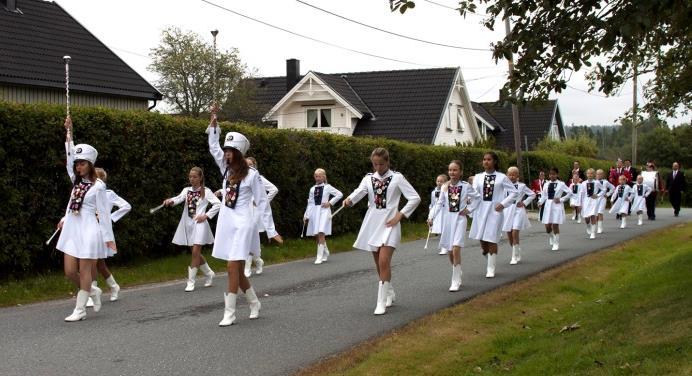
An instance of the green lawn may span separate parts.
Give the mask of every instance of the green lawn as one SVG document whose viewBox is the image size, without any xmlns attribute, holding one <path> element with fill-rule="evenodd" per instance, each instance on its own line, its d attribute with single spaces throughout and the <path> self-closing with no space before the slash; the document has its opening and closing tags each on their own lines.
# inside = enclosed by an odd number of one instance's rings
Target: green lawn
<svg viewBox="0 0 692 376">
<path fill-rule="evenodd" d="M 0 307 L 35 302 L 44 300 L 70 297 L 76 292 L 75 287 L 66 280 L 62 272 L 56 272 L 48 274 L 34 276 L 18 280 L 0 280 Z M 117 266 L 110 269 L 121 287 L 128 287 L 143 284 L 187 278 L 187 270 L 190 260 L 189 252 L 174 256 L 153 260 L 142 260 L 131 266 Z M 267 265 L 305 258 L 314 257 L 316 253 L 315 242 L 313 238 L 296 239 L 287 239 L 284 244 L 280 246 L 275 243 L 268 245 L 264 243 L 262 257 Z M 351 250 L 357 234 L 350 233 L 327 238 L 330 251 L 334 253 L 342 252 Z M 419 239 L 427 236 L 427 225 L 404 221 L 402 225 L 403 240 L 408 241 Z M 208 262 L 213 270 L 224 272 L 226 263 L 210 256 L 211 250 L 209 246 L 203 251 Z M 103 279 L 99 276 L 99 284 L 107 291 Z"/>
<path fill-rule="evenodd" d="M 302 374 L 377 375 L 464 375 L 491 374 L 508 375 L 692 375 L 692 272 L 692 222 L 647 235 L 602 252 L 586 256 L 566 265 L 480 296 L 469 301 L 414 322 L 401 329 L 304 370 Z"/>
</svg>

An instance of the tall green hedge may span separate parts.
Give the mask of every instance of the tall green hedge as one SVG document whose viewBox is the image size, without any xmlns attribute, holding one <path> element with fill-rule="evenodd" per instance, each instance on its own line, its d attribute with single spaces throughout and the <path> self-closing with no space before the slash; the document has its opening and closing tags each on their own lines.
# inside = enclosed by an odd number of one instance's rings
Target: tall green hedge
<svg viewBox="0 0 692 376">
<path fill-rule="evenodd" d="M 114 226 L 119 252 L 116 262 L 128 261 L 138 256 L 159 257 L 175 251 L 171 242 L 181 211 L 180 207 L 169 209 L 150 215 L 147 210 L 179 192 L 187 183 L 187 173 L 193 165 L 205 169 L 208 187 L 220 188 L 220 174 L 208 152 L 205 121 L 182 119 L 160 114 L 143 112 L 127 112 L 90 108 L 76 108 L 72 111 L 75 142 L 92 144 L 100 151 L 97 165 L 109 171 L 108 186 L 132 204 L 134 210 Z M 71 187 L 65 168 L 64 141 L 64 107 L 43 105 L 20 105 L 0 103 L 0 222 L 0 275 L 7 275 L 54 268 L 60 264 L 62 254 L 43 244 L 64 212 Z M 354 138 L 317 133 L 264 129 L 238 124 L 222 124 L 223 131 L 236 130 L 247 135 L 252 145 L 248 155 L 257 157 L 260 172 L 278 186 L 280 191 L 272 204 L 275 222 L 281 234 L 288 237 L 299 235 L 309 187 L 314 183 L 312 176 L 315 168 L 322 167 L 327 170 L 329 182 L 347 194 L 355 188 L 365 173 L 371 170 L 368 157 L 374 147 L 383 146 L 391 150 L 393 169 L 403 172 L 424 200 L 413 218 L 419 220 L 426 216 L 430 192 L 437 174 L 446 172 L 447 163 L 453 159 L 462 159 L 467 174 L 476 173 L 480 168 L 483 150 L 453 147 L 441 147 L 411 144 L 383 139 Z M 334 221 L 334 232 L 356 231 L 367 205 L 359 204 L 355 209 L 342 212 Z M 500 152 L 501 159 L 506 162 L 509 156 Z"/>
<path fill-rule="evenodd" d="M 533 180 L 537 178 L 540 170 L 544 170 L 547 178 L 547 171 L 553 167 L 557 167 L 559 171 L 559 176 L 561 180 L 566 181 L 571 179 L 572 166 L 574 161 L 579 161 L 581 169 L 585 172 L 588 168 L 601 169 L 605 171 L 607 177 L 612 163 L 608 161 L 581 157 L 577 157 L 559 153 L 546 151 L 522 152 L 523 166 L 523 175 L 526 180 Z M 516 155 L 511 155 L 510 162 L 516 165 Z"/>
</svg>

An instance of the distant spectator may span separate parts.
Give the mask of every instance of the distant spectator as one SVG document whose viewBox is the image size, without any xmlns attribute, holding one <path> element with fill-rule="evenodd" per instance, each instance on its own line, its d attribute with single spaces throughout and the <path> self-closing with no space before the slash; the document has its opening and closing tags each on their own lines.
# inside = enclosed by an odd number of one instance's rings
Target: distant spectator
<svg viewBox="0 0 692 376">
<path fill-rule="evenodd" d="M 664 190 L 663 183 L 656 168 L 654 161 L 651 160 L 646 163 L 646 171 L 641 172 L 643 179 L 643 184 L 653 189 L 649 196 L 647 196 L 646 201 L 647 215 L 649 220 L 655 220 L 655 213 L 656 203 L 658 192 Z"/>
<path fill-rule="evenodd" d="M 686 181 L 685 177 L 684 172 L 680 170 L 680 165 L 678 162 L 674 162 L 672 166 L 672 171 L 668 174 L 666 182 L 666 189 L 668 192 L 670 202 L 673 207 L 675 217 L 679 216 L 682 195 L 686 189 Z"/>
</svg>

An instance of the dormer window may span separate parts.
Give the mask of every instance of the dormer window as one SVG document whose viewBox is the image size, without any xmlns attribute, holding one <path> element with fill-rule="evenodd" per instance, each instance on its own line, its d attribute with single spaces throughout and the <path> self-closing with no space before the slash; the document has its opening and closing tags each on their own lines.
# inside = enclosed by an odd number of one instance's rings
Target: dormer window
<svg viewBox="0 0 692 376">
<path fill-rule="evenodd" d="M 332 120 L 331 115 L 331 108 L 316 108 L 314 109 L 307 109 L 307 128 L 326 128 L 331 127 Z"/>
</svg>

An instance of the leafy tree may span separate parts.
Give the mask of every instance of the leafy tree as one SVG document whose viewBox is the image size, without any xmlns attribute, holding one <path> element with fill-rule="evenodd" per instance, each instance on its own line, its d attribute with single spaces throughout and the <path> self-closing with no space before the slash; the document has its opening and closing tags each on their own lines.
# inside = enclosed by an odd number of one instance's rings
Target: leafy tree
<svg viewBox="0 0 692 376">
<path fill-rule="evenodd" d="M 686 0 L 615 0 L 611 1 L 591 0 L 553 0 L 460 0 L 458 10 L 462 16 L 475 11 L 479 4 L 487 5 L 484 25 L 492 31 L 498 22 L 508 17 L 513 21 L 513 29 L 508 36 L 492 45 L 494 60 L 507 59 L 515 53 L 518 57 L 510 79 L 503 87 L 504 94 L 519 93 L 522 101 L 547 99 L 550 93 L 564 90 L 572 73 L 584 69 L 592 90 L 596 89 L 608 95 L 615 94 L 623 84 L 635 74 L 653 73 L 654 77 L 645 84 L 645 111 L 652 115 L 664 114 L 671 117 L 678 113 L 688 113 L 692 105 L 692 25 L 689 18 L 692 13 L 692 1 Z M 390 0 L 391 9 L 403 12 L 414 7 L 416 2 L 405 0 Z"/>
<path fill-rule="evenodd" d="M 548 151 L 566 154 L 574 156 L 579 156 L 591 158 L 595 158 L 598 154 L 598 148 L 596 144 L 596 140 L 585 135 L 581 134 L 574 137 L 569 137 L 564 140 L 554 140 L 547 137 L 540 141 L 536 146 L 536 150 L 543 151 Z"/>
<path fill-rule="evenodd" d="M 215 54 L 212 45 L 204 41 L 196 32 L 185 32 L 174 26 L 163 30 L 161 41 L 158 47 L 152 49 L 150 53 L 152 60 L 149 69 L 154 72 L 158 73 L 161 77 L 157 84 L 165 99 L 182 115 L 198 117 L 212 105 L 214 97 L 213 68 L 216 61 L 216 70 L 217 90 L 219 103 L 225 103 L 230 94 L 244 74 L 245 67 L 241 62 L 236 48 L 226 51 L 219 50 Z"/>
</svg>

